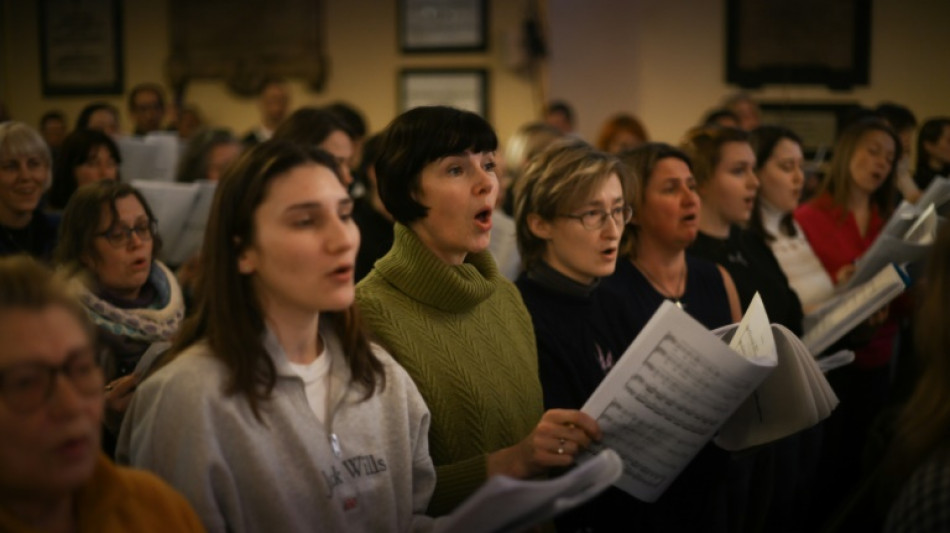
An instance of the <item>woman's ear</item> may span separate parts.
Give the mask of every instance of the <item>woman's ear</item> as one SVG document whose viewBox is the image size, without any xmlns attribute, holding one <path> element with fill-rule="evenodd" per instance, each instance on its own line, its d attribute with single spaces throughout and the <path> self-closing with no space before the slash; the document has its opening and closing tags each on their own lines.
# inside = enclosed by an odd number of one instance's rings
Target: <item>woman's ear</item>
<svg viewBox="0 0 950 533">
<path fill-rule="evenodd" d="M 237 260 L 239 273 L 246 275 L 252 274 L 256 269 L 256 263 L 257 255 L 251 247 L 244 247 L 240 238 L 235 236 L 233 239 L 233 243 L 238 253 Z"/>
<path fill-rule="evenodd" d="M 531 213 L 527 217 L 526 221 L 530 232 L 537 237 L 544 240 L 549 240 L 552 238 L 553 230 L 552 223 L 544 219 L 539 215 L 535 213 Z"/>
</svg>

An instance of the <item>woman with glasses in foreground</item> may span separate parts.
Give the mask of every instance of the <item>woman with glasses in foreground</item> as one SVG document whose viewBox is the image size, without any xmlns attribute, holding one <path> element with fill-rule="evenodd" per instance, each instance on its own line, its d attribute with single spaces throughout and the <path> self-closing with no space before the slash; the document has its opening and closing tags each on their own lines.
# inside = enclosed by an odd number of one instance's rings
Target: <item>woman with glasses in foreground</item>
<svg viewBox="0 0 950 533">
<path fill-rule="evenodd" d="M 99 433 L 103 410 L 103 375 L 95 360 L 94 332 L 80 304 L 68 296 L 65 287 L 33 259 L 20 255 L 0 259 L 0 436 L 0 532 L 45 532 L 62 531 L 108 533 L 130 531 L 204 531 L 187 502 L 154 475 L 115 466 L 99 451 Z"/>
<path fill-rule="evenodd" d="M 161 247 L 161 240 L 155 232 L 157 222 L 143 196 L 129 184 L 109 180 L 81 186 L 70 200 L 64 212 L 60 238 L 55 254 L 56 261 L 68 276 L 70 289 L 81 302 L 98 329 L 102 350 L 101 361 L 106 377 L 106 432 L 103 443 L 104 449 L 111 455 L 122 416 L 130 401 L 135 387 L 148 369 L 147 359 L 143 368 L 138 368 L 144 354 L 163 350 L 176 332 L 184 314 L 183 298 L 177 281 L 168 268 L 155 259 Z"/>
</svg>

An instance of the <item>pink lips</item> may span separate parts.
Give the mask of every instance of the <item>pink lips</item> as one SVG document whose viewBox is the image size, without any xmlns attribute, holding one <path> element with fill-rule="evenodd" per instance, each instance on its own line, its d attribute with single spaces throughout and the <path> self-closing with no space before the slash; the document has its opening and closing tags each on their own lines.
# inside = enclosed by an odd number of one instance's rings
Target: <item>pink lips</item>
<svg viewBox="0 0 950 533">
<path fill-rule="evenodd" d="M 347 264 L 339 267 L 330 272 L 328 276 L 335 281 L 343 283 L 351 281 L 353 279 L 354 269 L 353 265 Z"/>
<path fill-rule="evenodd" d="M 492 227 L 492 222 L 491 218 L 492 214 L 492 210 L 489 208 L 478 212 L 475 217 L 475 222 L 477 227 L 483 231 L 490 231 Z"/>
</svg>

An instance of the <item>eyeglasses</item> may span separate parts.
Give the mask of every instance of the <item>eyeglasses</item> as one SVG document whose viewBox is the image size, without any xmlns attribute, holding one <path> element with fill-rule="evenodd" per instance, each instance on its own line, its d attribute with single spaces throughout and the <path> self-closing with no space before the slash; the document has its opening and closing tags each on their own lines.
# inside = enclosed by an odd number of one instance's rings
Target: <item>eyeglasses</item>
<svg viewBox="0 0 950 533">
<path fill-rule="evenodd" d="M 590 230 L 598 230 L 603 228 L 609 217 L 618 225 L 622 227 L 632 219 L 633 209 L 629 204 L 624 206 L 616 207 L 608 211 L 604 209 L 593 209 L 577 214 L 563 214 L 557 216 L 574 219 L 580 221 L 584 228 Z"/>
<path fill-rule="evenodd" d="M 104 238 L 115 248 L 122 248 L 127 246 L 131 240 L 133 233 L 138 237 L 141 242 L 150 242 L 157 229 L 156 221 L 152 220 L 147 222 L 139 223 L 132 227 L 128 227 L 123 225 L 118 225 L 107 231 L 97 234 L 98 237 Z"/>
<path fill-rule="evenodd" d="M 52 397 L 56 381 L 56 376 L 61 373 L 68 379 L 72 387 L 83 396 L 91 397 L 102 393 L 104 384 L 104 376 L 95 359 L 92 348 L 77 352 L 69 357 L 62 365 L 55 366 L 37 362 L 14 365 L 0 370 L 0 397 L 10 410 L 26 414 L 38 409 Z"/>
</svg>

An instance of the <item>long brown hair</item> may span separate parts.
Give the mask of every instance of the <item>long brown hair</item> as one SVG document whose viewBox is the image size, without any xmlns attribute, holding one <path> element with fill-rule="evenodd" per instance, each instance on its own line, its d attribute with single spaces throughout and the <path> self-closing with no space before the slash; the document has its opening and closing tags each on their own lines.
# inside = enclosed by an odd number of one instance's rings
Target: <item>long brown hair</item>
<svg viewBox="0 0 950 533">
<path fill-rule="evenodd" d="M 895 203 L 897 191 L 896 185 L 897 163 L 901 157 L 902 144 L 894 130 L 881 119 L 872 117 L 857 121 L 845 129 L 837 140 L 829 169 L 816 196 L 820 196 L 824 193 L 830 194 L 833 203 L 847 213 L 847 204 L 853 185 L 850 168 L 851 160 L 863 136 L 870 131 L 881 131 L 891 136 L 895 146 L 894 158 L 889 172 L 885 180 L 872 194 L 870 200 L 872 205 L 877 207 L 879 215 L 885 220 L 890 216 Z"/>
<path fill-rule="evenodd" d="M 197 341 L 207 340 L 213 354 L 227 366 L 229 376 L 226 393 L 244 395 L 260 422 L 260 404 L 269 398 L 276 383 L 276 369 L 263 344 L 262 337 L 265 330 L 264 316 L 250 277 L 239 272 L 238 257 L 255 239 L 254 213 L 263 201 L 273 180 L 299 166 L 314 163 L 329 168 L 339 177 L 334 158 L 321 150 L 297 145 L 286 141 L 275 140 L 262 143 L 243 155 L 224 175 L 217 188 L 205 235 L 196 294 L 197 309 L 194 315 L 185 322 L 172 350 L 172 359 Z M 365 398 L 370 398 L 378 387 L 385 386 L 384 368 L 371 350 L 355 305 L 343 311 L 321 313 L 321 320 L 327 321 L 341 340 L 345 357 L 351 370 L 352 380 L 365 388 Z"/>
<path fill-rule="evenodd" d="M 936 451 L 943 450 L 950 452 L 950 332 L 945 318 L 950 311 L 950 226 L 945 225 L 933 245 L 925 277 L 918 293 L 922 300 L 915 316 L 914 334 L 915 350 L 919 365 L 919 378 L 913 393 L 901 411 L 896 426 L 894 439 L 883 466 L 887 483 L 881 486 L 883 500 L 892 498 L 917 467 Z"/>
</svg>

